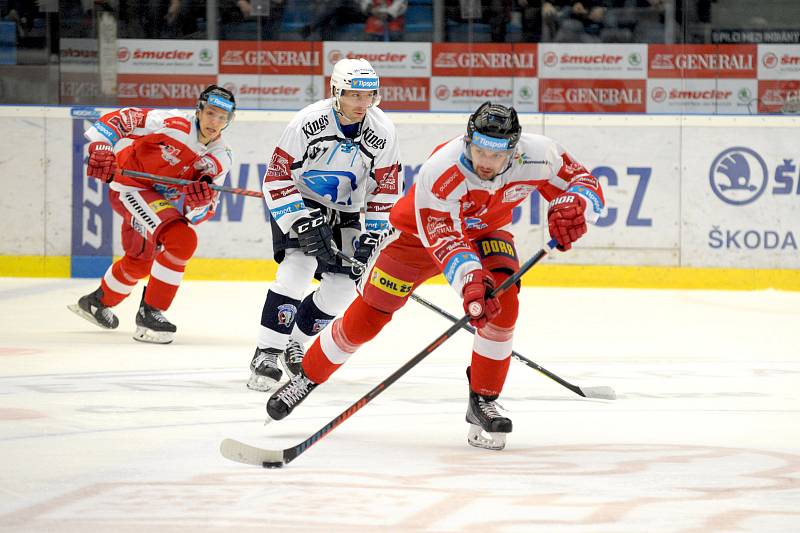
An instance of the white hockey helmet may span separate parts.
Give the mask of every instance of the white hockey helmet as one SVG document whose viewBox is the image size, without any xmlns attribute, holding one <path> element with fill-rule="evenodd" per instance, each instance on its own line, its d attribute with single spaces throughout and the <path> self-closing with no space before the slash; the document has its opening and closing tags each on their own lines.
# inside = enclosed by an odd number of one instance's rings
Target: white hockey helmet
<svg viewBox="0 0 800 533">
<path fill-rule="evenodd" d="M 335 99 L 334 106 L 339 111 L 339 99 L 343 90 L 362 91 L 374 91 L 374 96 L 371 106 L 377 106 L 380 102 L 381 98 L 379 90 L 380 84 L 378 76 L 373 68 L 367 60 L 362 58 L 353 59 L 349 58 L 345 58 L 338 61 L 335 65 L 331 77 L 330 84 L 331 96 Z"/>
</svg>

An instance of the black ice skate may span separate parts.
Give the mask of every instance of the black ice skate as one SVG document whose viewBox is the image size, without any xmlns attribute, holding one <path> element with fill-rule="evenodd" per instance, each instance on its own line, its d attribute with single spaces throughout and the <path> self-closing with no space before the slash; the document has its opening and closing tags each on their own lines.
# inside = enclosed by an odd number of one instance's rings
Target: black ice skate
<svg viewBox="0 0 800 533">
<path fill-rule="evenodd" d="M 257 347 L 250 365 L 251 375 L 247 385 L 249 389 L 262 392 L 268 392 L 275 386 L 282 376 L 282 372 L 278 365 L 278 358 L 282 350 L 271 348 L 262 349 Z"/>
<path fill-rule="evenodd" d="M 276 391 L 268 400 L 266 408 L 268 416 L 273 420 L 281 420 L 290 414 L 294 408 L 304 400 L 317 385 L 306 377 L 301 368 L 299 373 L 293 377 Z"/>
<path fill-rule="evenodd" d="M 175 325 L 168 321 L 161 311 L 145 303 L 143 298 L 135 320 L 137 327 L 133 339 L 138 341 L 152 343 L 167 344 L 172 342 L 177 329 Z"/>
<path fill-rule="evenodd" d="M 66 306 L 75 314 L 100 327 L 107 329 L 116 329 L 120 322 L 113 312 L 110 307 L 104 305 L 100 302 L 103 295 L 102 288 L 98 288 L 93 292 L 80 298 L 77 304 L 73 304 Z"/>
<path fill-rule="evenodd" d="M 290 378 L 301 372 L 302 368 L 302 361 L 305 354 L 303 345 L 295 340 L 290 338 L 286 348 L 280 355 L 280 360 Z"/>
<path fill-rule="evenodd" d="M 468 407 L 465 420 L 471 425 L 468 435 L 468 443 L 473 446 L 493 450 L 501 450 L 505 447 L 506 439 L 506 434 L 512 432 L 512 421 L 506 417 L 501 416 L 497 410 L 498 406 L 496 402 L 497 396 L 481 396 L 470 389 Z M 468 381 L 470 378 L 470 370 L 468 367 L 467 371 Z"/>
</svg>

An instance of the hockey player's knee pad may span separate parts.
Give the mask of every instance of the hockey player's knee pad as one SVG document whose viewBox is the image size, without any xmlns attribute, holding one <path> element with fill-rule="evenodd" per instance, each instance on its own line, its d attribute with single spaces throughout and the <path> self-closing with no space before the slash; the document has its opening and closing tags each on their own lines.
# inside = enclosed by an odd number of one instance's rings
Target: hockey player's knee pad
<svg viewBox="0 0 800 533">
<path fill-rule="evenodd" d="M 164 229 L 158 234 L 158 240 L 164 247 L 165 251 L 179 260 L 188 261 L 192 256 L 196 250 L 198 241 L 196 233 L 184 220 L 175 220 L 168 223 Z"/>
<path fill-rule="evenodd" d="M 375 308 L 369 304 L 359 295 L 352 303 L 345 313 L 342 319 L 342 325 L 348 339 L 353 343 L 359 345 L 363 344 L 373 339 L 392 318 L 392 313 L 388 313 Z"/>
<path fill-rule="evenodd" d="M 318 289 L 314 292 L 313 297 L 314 304 L 323 312 L 332 315 L 337 315 L 346 308 L 356 295 L 356 287 L 352 279 L 345 275 L 324 273 Z"/>
<path fill-rule="evenodd" d="M 132 256 L 126 253 L 119 263 L 119 267 L 120 267 L 124 276 L 130 281 L 139 280 L 149 275 L 153 260 L 152 258 Z"/>
</svg>

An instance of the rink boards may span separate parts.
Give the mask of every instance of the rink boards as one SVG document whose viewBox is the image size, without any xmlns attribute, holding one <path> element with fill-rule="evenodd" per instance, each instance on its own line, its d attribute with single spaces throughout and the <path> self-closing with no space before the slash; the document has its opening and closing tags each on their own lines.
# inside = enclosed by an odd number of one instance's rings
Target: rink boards
<svg viewBox="0 0 800 533">
<path fill-rule="evenodd" d="M 525 278 L 529 285 L 707 288 L 778 288 L 800 290 L 800 162 L 797 133 L 800 119 L 786 116 L 764 117 L 709 116 L 579 115 L 528 114 L 522 117 L 525 132 L 545 134 L 561 142 L 603 182 L 608 207 L 599 221 L 570 253 L 554 255 Z M 0 199 L 3 233 L 0 249 L 0 275 L 98 277 L 121 251 L 118 234 L 119 218 L 112 213 L 103 184 L 85 175 L 83 131 L 105 110 L 92 108 L 40 107 L 0 107 L 0 123 L 8 135 L 0 168 L 8 185 Z M 200 240 L 197 256 L 188 266 L 187 279 L 270 279 L 275 272 L 267 213 L 263 201 L 224 193 L 215 217 L 197 228 Z M 225 135 L 234 152 L 234 165 L 227 184 L 257 190 L 274 146 L 292 112 L 240 111 Z M 436 145 L 463 132 L 466 114 L 390 113 L 397 126 L 406 184 L 411 184 L 423 161 Z M 527 256 L 543 245 L 547 230 L 544 203 L 535 196 L 515 211 L 513 228 L 521 255 Z"/>
</svg>

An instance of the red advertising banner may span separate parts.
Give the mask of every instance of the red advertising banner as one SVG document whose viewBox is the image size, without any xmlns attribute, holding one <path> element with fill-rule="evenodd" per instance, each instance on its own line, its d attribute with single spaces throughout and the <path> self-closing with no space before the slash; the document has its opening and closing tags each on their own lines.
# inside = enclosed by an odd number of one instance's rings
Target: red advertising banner
<svg viewBox="0 0 800 533">
<path fill-rule="evenodd" d="M 797 113 L 800 109 L 800 80 L 758 80 L 758 113 Z"/>
<path fill-rule="evenodd" d="M 537 44 L 495 44 L 475 43 L 471 44 L 455 43 L 432 43 L 432 76 L 478 76 L 487 77 L 506 76 L 537 77 Z"/>
<path fill-rule="evenodd" d="M 757 78 L 757 45 L 667 45 L 649 44 L 648 49 L 648 75 L 652 78 Z"/>
<path fill-rule="evenodd" d="M 119 74 L 117 78 L 118 82 L 118 101 L 120 106 L 161 107 L 194 107 L 200 94 L 208 85 L 217 83 L 217 75 L 176 75 L 154 74 Z"/>
<path fill-rule="evenodd" d="M 379 106 L 382 110 L 391 111 L 428 111 L 430 107 L 430 82 L 428 78 L 402 78 L 380 77 L 380 92 L 382 99 Z M 331 77 L 325 77 L 325 87 L 329 86 Z"/>
<path fill-rule="evenodd" d="M 581 112 L 604 113 L 644 113 L 646 109 L 646 80 L 576 79 L 541 79 L 539 82 L 540 112 Z"/>
<path fill-rule="evenodd" d="M 322 42 L 267 41 L 219 41 L 219 74 L 262 74 L 266 75 L 281 74 L 296 74 L 321 75 L 323 66 L 322 57 Z"/>
</svg>

